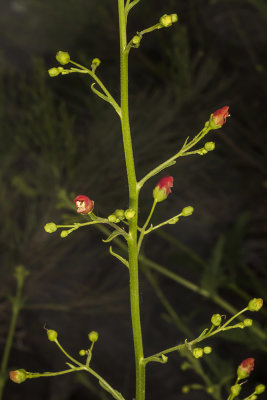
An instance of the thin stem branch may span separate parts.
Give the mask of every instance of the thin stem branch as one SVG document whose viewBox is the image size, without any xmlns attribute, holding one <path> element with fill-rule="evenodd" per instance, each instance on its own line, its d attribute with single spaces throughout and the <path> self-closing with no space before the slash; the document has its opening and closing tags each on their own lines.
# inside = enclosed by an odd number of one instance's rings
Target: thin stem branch
<svg viewBox="0 0 267 400">
<path fill-rule="evenodd" d="M 176 159 L 182 156 L 205 136 L 210 130 L 209 126 L 207 126 L 202 129 L 189 143 L 185 143 L 179 152 L 174 155 L 164 162 L 152 170 L 143 178 L 138 182 L 138 190 L 140 190 L 146 181 L 161 171 L 174 163 Z"/>
<path fill-rule="evenodd" d="M 90 75 L 93 79 L 99 86 L 103 91 L 109 100 L 110 104 L 114 107 L 115 110 L 121 118 L 121 111 L 120 107 L 116 101 L 110 93 L 106 87 L 93 71 L 87 68 L 82 65 L 71 60 L 70 59 L 70 63 L 71 63 L 84 71 Z"/>
<path fill-rule="evenodd" d="M 149 223 L 154 212 L 155 208 L 157 204 L 157 202 L 158 201 L 154 200 L 151 210 L 146 221 L 141 230 L 141 231 L 138 242 L 138 254 L 139 254 L 141 246 L 144 236 L 146 233 L 146 229 Z"/>
</svg>

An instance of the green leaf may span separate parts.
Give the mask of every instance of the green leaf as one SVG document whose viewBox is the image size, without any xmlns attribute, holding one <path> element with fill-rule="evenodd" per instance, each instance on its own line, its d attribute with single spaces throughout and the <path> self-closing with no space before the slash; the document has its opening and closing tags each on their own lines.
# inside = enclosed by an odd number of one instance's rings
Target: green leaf
<svg viewBox="0 0 267 400">
<path fill-rule="evenodd" d="M 121 233 L 116 230 L 114 230 L 108 237 L 107 239 L 103 239 L 101 240 L 105 243 L 110 242 L 115 238 L 120 235 L 122 235 L 122 233 Z"/>
</svg>

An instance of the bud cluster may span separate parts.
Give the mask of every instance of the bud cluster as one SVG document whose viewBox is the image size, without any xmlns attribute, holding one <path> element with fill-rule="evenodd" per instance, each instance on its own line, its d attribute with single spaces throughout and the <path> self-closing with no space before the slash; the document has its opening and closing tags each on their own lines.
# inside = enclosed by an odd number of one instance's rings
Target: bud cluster
<svg viewBox="0 0 267 400">
<path fill-rule="evenodd" d="M 133 218 L 135 215 L 135 210 L 131 209 L 128 209 L 124 211 L 123 209 L 116 209 L 112 214 L 108 216 L 109 223 L 110 222 L 114 223 L 118 223 L 121 221 L 125 219 L 129 220 Z"/>
<path fill-rule="evenodd" d="M 198 359 L 199 358 L 200 358 L 205 354 L 210 354 L 212 352 L 212 348 L 210 346 L 206 346 L 202 349 L 203 348 L 197 348 L 197 347 L 193 349 L 193 353 L 192 351 L 194 357 Z"/>
<path fill-rule="evenodd" d="M 173 24 L 174 23 L 178 21 L 178 15 L 176 14 L 169 14 L 171 15 L 164 14 L 160 19 L 159 23 L 161 27 L 165 27 L 166 28 L 172 26 Z"/>
</svg>

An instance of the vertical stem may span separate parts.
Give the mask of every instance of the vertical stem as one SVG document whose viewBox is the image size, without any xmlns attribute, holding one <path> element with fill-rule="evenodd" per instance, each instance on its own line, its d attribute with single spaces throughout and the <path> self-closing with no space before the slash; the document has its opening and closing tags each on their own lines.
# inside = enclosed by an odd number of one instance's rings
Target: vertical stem
<svg viewBox="0 0 267 400">
<path fill-rule="evenodd" d="M 118 0 L 119 21 L 120 39 L 120 66 L 121 88 L 121 121 L 125 158 L 129 190 L 129 207 L 135 211 L 135 216 L 130 220 L 129 227 L 128 252 L 129 258 L 130 290 L 131 315 L 134 345 L 136 370 L 136 400 L 145 400 L 145 367 L 143 364 L 143 350 L 142 335 L 140 317 L 139 289 L 138 266 L 137 235 L 138 207 L 138 193 L 132 145 L 129 120 L 128 91 L 128 50 L 126 50 L 127 43 L 125 11 L 124 4 L 124 0 Z"/>
<path fill-rule="evenodd" d="M 10 352 L 16 327 L 17 319 L 21 305 L 21 296 L 22 286 L 18 285 L 17 290 L 16 296 L 13 301 L 12 306 L 12 315 L 11 319 L 7 338 L 1 363 L 0 374 L 0 400 L 2 399 L 3 390 L 5 385 L 6 379 L 6 373 L 8 362 Z"/>
</svg>

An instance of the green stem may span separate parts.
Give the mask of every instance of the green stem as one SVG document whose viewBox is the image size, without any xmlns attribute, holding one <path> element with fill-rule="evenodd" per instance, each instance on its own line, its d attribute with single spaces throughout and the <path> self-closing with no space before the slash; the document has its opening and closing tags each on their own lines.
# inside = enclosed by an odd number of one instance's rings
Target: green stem
<svg viewBox="0 0 267 400">
<path fill-rule="evenodd" d="M 138 182 L 138 189 L 140 190 L 146 181 L 161 171 L 169 166 L 174 164 L 176 159 L 182 156 L 197 143 L 212 129 L 207 126 L 202 129 L 189 143 L 185 143 L 179 152 L 152 170 L 143 178 Z"/>
<path fill-rule="evenodd" d="M 18 284 L 15 298 L 13 299 L 12 308 L 12 314 L 7 338 L 1 363 L 0 376 L 0 400 L 2 399 L 3 391 L 5 384 L 6 378 L 6 373 L 8 362 L 10 352 L 12 345 L 13 340 L 19 312 L 22 306 L 22 302 L 21 298 L 23 285 L 23 281 L 22 284 Z"/>
<path fill-rule="evenodd" d="M 131 137 L 129 119 L 128 92 L 128 51 L 126 51 L 127 42 L 124 0 L 118 0 L 119 25 L 120 35 L 120 67 L 121 89 L 121 123 L 124 149 L 129 191 L 129 207 L 135 211 L 135 216 L 130 220 L 129 227 L 129 236 L 127 240 L 128 246 L 129 265 L 130 285 L 130 297 L 132 325 L 134 344 L 136 371 L 136 400 L 145 400 L 145 367 L 143 364 L 143 348 L 140 315 L 139 290 L 138 263 L 137 240 L 138 203 L 138 193 L 132 144 Z"/>
<path fill-rule="evenodd" d="M 71 60 L 70 63 L 73 63 L 71 64 L 75 65 L 90 75 L 103 91 L 109 100 L 110 104 L 112 104 L 112 105 L 117 113 L 121 118 L 121 110 L 118 104 L 110 93 L 102 82 L 93 71 L 83 66 L 82 65 Z"/>
<path fill-rule="evenodd" d="M 239 312 L 234 316 L 225 324 L 220 327 L 218 327 L 215 331 L 211 332 L 209 332 L 201 336 L 201 335 L 195 339 L 180 345 L 174 346 L 152 355 L 153 356 L 147 357 L 144 359 L 147 364 L 150 360 L 153 361 L 153 358 L 168 354 L 168 353 L 176 351 L 180 351 L 184 349 L 189 348 L 196 344 L 201 342 L 206 339 L 219 333 L 225 331 L 229 329 L 234 329 L 234 327 L 226 327 L 232 320 L 236 318 L 247 310 L 247 307 Z"/>
<path fill-rule="evenodd" d="M 138 253 L 139 255 L 141 245 L 145 234 L 146 234 L 146 227 L 147 227 L 152 216 L 154 212 L 157 202 L 158 201 L 154 200 L 151 210 L 147 219 L 141 230 L 141 231 L 138 242 Z"/>
</svg>

